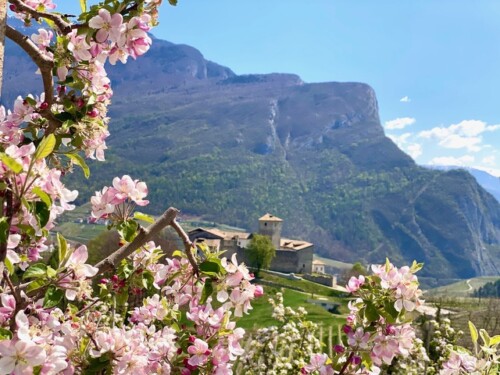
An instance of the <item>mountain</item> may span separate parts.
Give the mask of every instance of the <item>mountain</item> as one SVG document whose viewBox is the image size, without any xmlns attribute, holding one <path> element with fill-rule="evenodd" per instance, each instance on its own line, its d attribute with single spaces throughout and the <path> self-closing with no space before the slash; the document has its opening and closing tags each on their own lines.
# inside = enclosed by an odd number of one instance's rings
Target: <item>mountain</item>
<svg viewBox="0 0 500 375">
<path fill-rule="evenodd" d="M 445 166 L 429 165 L 424 166 L 432 169 L 445 170 L 462 169 L 467 171 L 474 176 L 476 180 L 480 185 L 500 202 L 500 177 L 496 177 L 485 171 L 474 168 L 469 167 L 457 166 Z"/>
<path fill-rule="evenodd" d="M 81 189 L 81 203 L 103 185 L 109 185 L 113 176 L 126 174 L 147 181 L 150 190 L 151 212 L 158 213 L 171 204 L 186 213 L 201 216 L 205 219 L 255 230 L 258 217 L 268 211 L 284 219 L 284 235 L 313 242 L 317 253 L 322 256 L 346 261 L 383 262 L 386 256 L 398 264 L 409 263 L 414 259 L 427 263 L 421 275 L 440 279 L 500 274 L 500 205 L 466 171 L 437 171 L 419 167 L 385 135 L 379 119 L 377 101 L 373 88 L 361 83 L 306 83 L 293 74 L 237 75 L 230 69 L 208 61 L 195 48 L 156 39 L 147 55 L 126 65 L 118 65 L 109 70 L 115 94 L 110 112 L 112 118 L 106 163 L 92 163 L 93 175 L 85 182 L 80 173 L 70 176 L 68 183 Z M 28 64 L 9 44 L 7 48 L 6 69 L 15 79 L 6 79 L 5 89 L 11 99 L 34 83 L 34 69 L 26 71 Z"/>
</svg>

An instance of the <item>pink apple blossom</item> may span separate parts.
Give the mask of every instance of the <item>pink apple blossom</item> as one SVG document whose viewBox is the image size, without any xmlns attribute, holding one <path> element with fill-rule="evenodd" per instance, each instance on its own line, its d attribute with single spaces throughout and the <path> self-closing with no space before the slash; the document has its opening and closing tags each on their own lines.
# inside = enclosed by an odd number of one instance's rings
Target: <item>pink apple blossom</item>
<svg viewBox="0 0 500 375">
<path fill-rule="evenodd" d="M 348 292 L 352 293 L 358 290 L 365 282 L 365 277 L 362 275 L 360 275 L 359 278 L 352 276 L 348 282 L 346 288 Z"/>
<path fill-rule="evenodd" d="M 188 347 L 188 353 L 192 355 L 187 362 L 192 366 L 198 366 L 202 365 L 206 363 L 208 359 L 208 353 L 210 353 L 208 345 L 206 342 L 200 339 L 196 338 L 193 344 Z"/>
<path fill-rule="evenodd" d="M 116 13 L 111 15 L 109 11 L 105 9 L 100 9 L 97 15 L 90 19 L 89 23 L 89 27 L 98 30 L 96 36 L 97 42 L 102 43 L 106 42 L 108 40 L 112 42 L 117 42 L 120 37 L 122 31 L 122 27 L 123 17 L 120 13 Z"/>
<path fill-rule="evenodd" d="M 0 342 L 0 375 L 32 373 L 33 367 L 43 364 L 46 358 L 46 352 L 42 347 L 33 343 L 33 342 L 21 340 L 4 340 Z"/>
</svg>

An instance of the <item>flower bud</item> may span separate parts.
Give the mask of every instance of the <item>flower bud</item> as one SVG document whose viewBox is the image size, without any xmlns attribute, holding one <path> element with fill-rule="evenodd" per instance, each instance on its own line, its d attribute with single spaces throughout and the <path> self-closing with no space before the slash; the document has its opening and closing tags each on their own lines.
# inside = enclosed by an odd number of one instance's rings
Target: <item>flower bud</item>
<svg viewBox="0 0 500 375">
<path fill-rule="evenodd" d="M 92 118 L 94 118 L 98 116 L 99 115 L 99 111 L 98 110 L 94 108 L 95 109 L 91 109 L 93 110 L 87 112 L 87 115 Z"/>
<path fill-rule="evenodd" d="M 254 297 L 256 298 L 261 297 L 264 293 L 263 287 L 260 285 L 256 285 L 256 287 L 254 293 Z"/>
<path fill-rule="evenodd" d="M 345 334 L 351 333 L 353 331 L 351 326 L 347 325 L 344 325 L 342 329 Z"/>
<path fill-rule="evenodd" d="M 344 346 L 338 344 L 333 346 L 333 350 L 337 353 L 344 353 L 345 351 L 345 350 Z"/>
</svg>

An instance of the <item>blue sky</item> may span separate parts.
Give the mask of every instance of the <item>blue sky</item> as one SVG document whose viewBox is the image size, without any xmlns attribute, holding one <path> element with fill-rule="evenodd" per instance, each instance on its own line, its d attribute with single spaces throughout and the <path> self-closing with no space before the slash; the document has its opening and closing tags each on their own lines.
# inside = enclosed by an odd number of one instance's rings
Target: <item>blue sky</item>
<svg viewBox="0 0 500 375">
<path fill-rule="evenodd" d="M 379 103 L 381 121 L 388 135 L 420 164 L 448 164 L 479 167 L 500 176 L 500 0 L 316 0 L 312 1 L 294 0 L 179 0 L 177 7 L 170 7 L 165 0 L 160 13 L 160 26 L 152 32 L 159 38 L 194 46 L 208 59 L 229 67 L 238 74 L 282 72 L 298 74 L 305 82 L 355 81 L 368 83 L 375 89 Z"/>
</svg>

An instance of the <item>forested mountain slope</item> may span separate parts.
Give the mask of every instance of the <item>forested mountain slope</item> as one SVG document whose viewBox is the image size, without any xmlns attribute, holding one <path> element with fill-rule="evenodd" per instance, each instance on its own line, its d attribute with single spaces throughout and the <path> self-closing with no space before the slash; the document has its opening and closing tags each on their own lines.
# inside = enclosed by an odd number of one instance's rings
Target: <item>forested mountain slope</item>
<svg viewBox="0 0 500 375">
<path fill-rule="evenodd" d="M 110 114 L 112 118 L 106 164 L 92 163 L 93 174 L 84 184 L 81 172 L 71 178 L 70 183 L 80 189 L 82 202 L 116 175 L 129 174 L 148 183 L 152 210 L 158 213 L 170 205 L 214 221 L 255 229 L 258 218 L 268 211 L 284 219 L 284 234 L 313 242 L 319 255 L 348 261 L 383 262 L 386 256 L 400 264 L 416 260 L 425 262 L 424 275 L 442 278 L 465 277 L 500 273 L 500 204 L 480 187 L 471 175 L 464 171 L 435 171 L 419 167 L 386 136 L 380 123 L 375 93 L 368 85 L 360 83 L 304 83 L 298 76 L 286 74 L 252 75 L 237 75 L 229 69 L 205 60 L 199 51 L 191 47 L 155 40 L 151 49 L 141 61 L 117 66 L 110 70 L 115 94 Z M 5 91 L 9 102 L 28 87 L 36 87 L 33 66 L 7 46 Z"/>
</svg>

